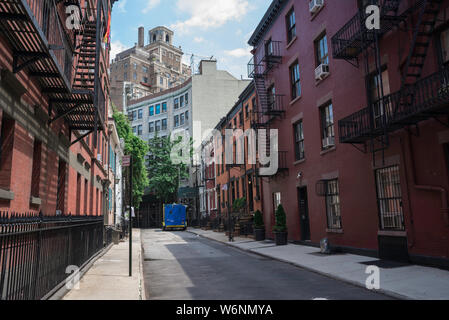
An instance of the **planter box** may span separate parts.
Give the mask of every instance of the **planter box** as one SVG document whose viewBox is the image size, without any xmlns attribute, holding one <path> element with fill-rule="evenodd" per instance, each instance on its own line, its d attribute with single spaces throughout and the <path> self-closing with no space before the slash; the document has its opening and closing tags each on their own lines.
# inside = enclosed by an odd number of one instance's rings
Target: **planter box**
<svg viewBox="0 0 449 320">
<path fill-rule="evenodd" d="M 275 237 L 275 241 L 276 245 L 287 245 L 287 241 L 288 233 L 286 232 L 274 232 Z"/>
<path fill-rule="evenodd" d="M 265 239 L 265 229 L 254 229 L 254 236 L 256 241 L 264 241 Z"/>
</svg>

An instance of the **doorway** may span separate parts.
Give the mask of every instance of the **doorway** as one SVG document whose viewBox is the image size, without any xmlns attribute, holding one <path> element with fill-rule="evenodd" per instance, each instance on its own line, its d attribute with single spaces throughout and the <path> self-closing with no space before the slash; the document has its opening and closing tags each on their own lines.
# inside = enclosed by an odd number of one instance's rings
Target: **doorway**
<svg viewBox="0 0 449 320">
<path fill-rule="evenodd" d="M 310 231 L 310 224 L 309 215 L 308 204 L 307 191 L 307 187 L 300 187 L 302 188 L 298 188 L 298 202 L 300 218 L 301 240 L 304 241 L 309 241 L 311 240 Z"/>
</svg>

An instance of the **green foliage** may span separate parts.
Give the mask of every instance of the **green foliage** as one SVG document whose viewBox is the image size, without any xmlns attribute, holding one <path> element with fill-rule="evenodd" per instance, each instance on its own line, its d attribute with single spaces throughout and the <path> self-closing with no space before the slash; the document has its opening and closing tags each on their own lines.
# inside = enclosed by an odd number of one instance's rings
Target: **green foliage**
<svg viewBox="0 0 449 320">
<path fill-rule="evenodd" d="M 239 212 L 246 207 L 246 198 L 244 197 L 242 198 L 240 198 L 233 201 L 232 208 L 234 212 Z"/>
<path fill-rule="evenodd" d="M 275 226 L 273 227 L 273 231 L 276 232 L 286 232 L 287 230 L 286 219 L 286 215 L 284 209 L 282 205 L 279 205 L 276 211 L 275 216 Z"/>
<path fill-rule="evenodd" d="M 175 141 L 170 141 L 169 137 L 164 138 L 158 137 L 157 132 L 155 137 L 149 141 L 148 145 L 149 149 L 149 162 L 147 167 L 149 179 L 149 188 L 159 199 L 165 203 L 168 203 L 176 201 L 180 182 L 181 179 L 190 177 L 189 176 L 186 163 L 181 163 L 177 164 L 172 161 L 171 154 L 173 149 L 177 149 L 182 141 L 182 136 Z M 193 149 L 191 147 L 191 155 Z"/>
<path fill-rule="evenodd" d="M 260 210 L 257 210 L 254 214 L 254 227 L 258 229 L 260 229 L 264 228 L 264 223 L 262 214 Z"/>
<path fill-rule="evenodd" d="M 119 137 L 124 139 L 125 143 L 125 149 L 124 151 L 125 155 L 132 155 L 133 163 L 133 206 L 137 208 L 140 206 L 145 189 L 148 185 L 149 182 L 145 166 L 145 156 L 148 152 L 148 148 L 145 142 L 141 139 L 133 134 L 127 117 L 123 114 L 114 110 L 113 117 L 115 121 Z M 124 178 L 129 177 L 124 173 Z"/>
</svg>

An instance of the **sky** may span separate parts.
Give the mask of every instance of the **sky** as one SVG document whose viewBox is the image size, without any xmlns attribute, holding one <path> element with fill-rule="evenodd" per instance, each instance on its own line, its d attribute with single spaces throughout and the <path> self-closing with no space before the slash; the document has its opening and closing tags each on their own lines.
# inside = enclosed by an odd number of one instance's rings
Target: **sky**
<svg viewBox="0 0 449 320">
<path fill-rule="evenodd" d="M 120 0 L 114 4 L 112 13 L 111 30 L 111 58 L 123 50 L 134 46 L 137 41 L 137 31 L 140 26 L 145 27 L 145 44 L 148 44 L 148 30 L 158 26 L 166 26 L 175 32 L 173 43 L 176 46 L 181 46 L 184 53 L 184 62 L 189 65 L 192 53 L 196 56 L 195 60 L 198 64 L 200 59 L 213 56 L 218 62 L 218 69 L 226 70 L 238 78 L 242 77 L 247 78 L 247 64 L 251 56 L 250 52 L 251 48 L 247 42 L 271 3 L 271 0 Z"/>
</svg>

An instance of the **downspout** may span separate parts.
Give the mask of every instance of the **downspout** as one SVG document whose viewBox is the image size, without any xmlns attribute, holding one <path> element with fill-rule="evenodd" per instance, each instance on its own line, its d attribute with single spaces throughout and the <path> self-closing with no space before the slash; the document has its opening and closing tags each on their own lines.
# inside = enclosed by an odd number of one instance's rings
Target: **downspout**
<svg viewBox="0 0 449 320">
<path fill-rule="evenodd" d="M 411 136 L 410 132 L 407 132 L 408 141 L 409 147 L 409 152 L 411 161 L 412 171 L 412 182 L 415 189 L 425 191 L 436 192 L 440 193 L 441 201 L 441 209 L 440 209 L 442 216 L 444 222 L 446 226 L 449 226 L 449 217 L 448 198 L 447 191 L 444 187 L 427 185 L 418 185 L 416 182 L 416 173 L 415 164 L 413 156 L 413 146 L 411 142 Z"/>
</svg>

